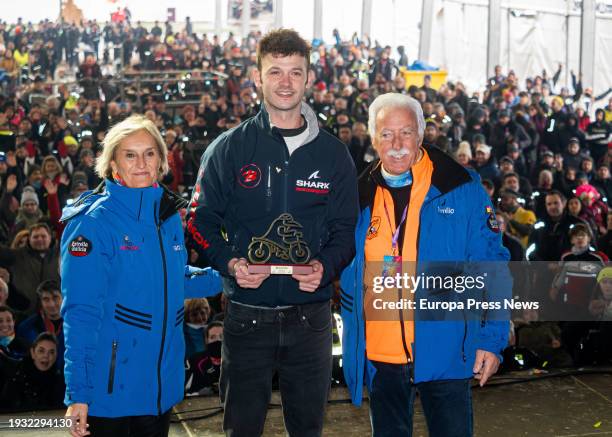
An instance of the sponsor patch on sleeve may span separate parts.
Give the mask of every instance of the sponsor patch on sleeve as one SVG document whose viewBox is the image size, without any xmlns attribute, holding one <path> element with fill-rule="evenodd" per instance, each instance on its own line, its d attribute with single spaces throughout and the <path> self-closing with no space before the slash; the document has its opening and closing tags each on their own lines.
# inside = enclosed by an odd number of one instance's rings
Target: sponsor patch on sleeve
<svg viewBox="0 0 612 437">
<path fill-rule="evenodd" d="M 497 220 L 495 214 L 494 210 L 489 206 L 486 206 L 485 211 L 487 218 L 487 225 L 490 230 L 495 233 L 499 233 L 500 231 L 499 225 Z"/>
<path fill-rule="evenodd" d="M 88 255 L 92 250 L 92 244 L 90 240 L 81 235 L 80 235 L 75 238 L 69 243 L 68 252 L 69 250 L 70 255 L 78 257 L 83 257 Z"/>
</svg>

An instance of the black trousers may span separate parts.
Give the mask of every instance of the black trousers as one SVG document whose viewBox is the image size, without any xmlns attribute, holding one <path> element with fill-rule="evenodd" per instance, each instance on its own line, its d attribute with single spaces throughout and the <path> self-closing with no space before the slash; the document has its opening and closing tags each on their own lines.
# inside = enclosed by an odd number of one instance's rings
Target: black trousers
<svg viewBox="0 0 612 437">
<path fill-rule="evenodd" d="M 160 416 L 131 416 L 112 418 L 88 416 L 89 430 L 91 433 L 91 437 L 167 437 L 169 432 L 170 418 L 170 410 Z"/>
<path fill-rule="evenodd" d="M 313 437 L 321 435 L 325 410 L 331 381 L 332 353 L 331 311 L 329 302 L 295 306 L 288 309 L 263 309 L 230 303 L 224 322 L 224 336 L 220 385 L 220 392 L 224 408 L 224 430 L 229 437 L 256 437 L 262 435 L 271 393 L 274 373 L 278 372 L 285 426 L 290 437 L 306 436 Z"/>
</svg>

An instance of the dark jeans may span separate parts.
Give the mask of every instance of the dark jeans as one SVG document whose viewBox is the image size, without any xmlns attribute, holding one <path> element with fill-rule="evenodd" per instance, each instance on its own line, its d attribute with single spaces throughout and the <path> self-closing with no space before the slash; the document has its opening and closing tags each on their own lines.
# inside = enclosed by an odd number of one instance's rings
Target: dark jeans
<svg viewBox="0 0 612 437">
<path fill-rule="evenodd" d="M 169 411 L 160 416 L 130 416 L 114 418 L 99 417 L 89 416 L 88 418 L 90 437 L 168 437 L 170 421 L 170 411 Z"/>
<path fill-rule="evenodd" d="M 225 317 L 220 386 L 221 399 L 224 404 L 224 430 L 228 436 L 238 437 L 242 436 L 253 437 L 262 435 L 268 406 L 271 395 L 273 374 L 278 371 L 285 426 L 290 436 L 321 436 L 324 413 L 331 380 L 332 358 L 331 352 L 332 346 L 331 313 L 329 302 L 293 306 L 289 309 L 265 309 L 230 303 Z"/>
<path fill-rule="evenodd" d="M 372 388 L 369 394 L 370 402 L 370 413 L 373 432 L 373 437 L 407 437 L 412 436 L 412 422 L 415 396 L 418 389 L 425 416 L 430 437 L 469 437 L 473 435 L 473 424 L 470 379 L 430 381 L 414 385 L 410 380 L 410 365 L 391 364 L 374 362 L 377 371 L 372 382 Z"/>
</svg>

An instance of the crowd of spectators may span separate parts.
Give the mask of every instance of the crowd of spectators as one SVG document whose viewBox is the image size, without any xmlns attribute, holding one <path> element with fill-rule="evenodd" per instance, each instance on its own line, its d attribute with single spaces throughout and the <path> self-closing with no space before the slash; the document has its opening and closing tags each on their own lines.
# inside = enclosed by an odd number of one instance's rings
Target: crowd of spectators
<svg viewBox="0 0 612 437">
<path fill-rule="evenodd" d="M 62 208 L 101 182 L 92 168 L 108 127 L 138 111 L 156 123 L 168 144 L 171 173 L 162 182 L 188 198 L 195 180 L 202 152 L 215 137 L 257 113 L 260 103 L 250 72 L 256 67 L 256 46 L 260 33 L 252 33 L 243 39 L 194 33 L 191 23 L 177 32 L 171 22 L 146 28 L 140 22 L 100 23 L 89 21 L 77 26 L 45 21 L 35 25 L 22 23 L 0 23 L 0 369 L 0 409 L 58 407 L 61 403 L 63 344 L 58 244 L 64 226 L 60 220 Z M 600 271 L 612 255 L 610 200 L 612 193 L 610 170 L 612 131 L 612 98 L 604 102 L 611 90 L 598 90 L 598 96 L 574 74 L 572 90 L 557 83 L 563 66 L 551 77 L 546 73 L 522 79 L 498 66 L 480 90 L 468 91 L 460 81 L 449 81 L 435 90 L 428 75 L 420 85 L 407 86 L 401 70 L 408 62 L 401 46 L 396 61 L 391 48 L 354 35 L 346 42 L 335 31 L 332 44 L 315 43 L 311 61 L 316 79 L 306 99 L 318 115 L 320 125 L 345 143 L 360 173 L 376 156 L 368 131 L 368 105 L 380 94 L 390 92 L 408 93 L 421 103 L 426 120 L 424 146 L 438 147 L 481 175 L 483 185 L 493 200 L 504 243 L 515 260 L 548 261 L 575 260 L 597 263 Z M 187 393 L 202 393 L 211 388 L 218 371 L 224 302 L 222 298 L 186 301 Z M 559 355 L 559 365 L 579 362 L 574 351 L 582 337 L 572 339 L 565 325 L 536 324 L 537 316 L 525 317 L 525 327 L 537 333 L 515 343 Z M 589 306 L 591 315 L 603 321 L 612 319 L 612 292 L 606 292 L 610 277 L 597 281 L 597 271 L 584 285 L 597 303 Z M 564 303 L 570 271 L 550 268 L 558 286 L 545 288 L 551 302 Z M 140 72 L 151 76 L 151 70 L 167 72 L 163 79 L 134 86 L 128 75 Z M 190 250 L 190 264 L 202 265 L 195 250 Z M 526 342 L 535 337 L 545 344 Z M 194 247 L 187 233 L 186 245 Z"/>
</svg>

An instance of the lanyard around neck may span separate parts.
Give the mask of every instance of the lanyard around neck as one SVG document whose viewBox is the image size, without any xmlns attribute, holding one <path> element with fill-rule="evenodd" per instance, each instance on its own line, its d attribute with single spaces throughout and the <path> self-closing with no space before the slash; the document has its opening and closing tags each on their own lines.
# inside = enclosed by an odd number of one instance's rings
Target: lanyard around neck
<svg viewBox="0 0 612 437">
<path fill-rule="evenodd" d="M 384 191 L 383 192 L 383 204 L 385 212 L 386 217 L 393 234 L 392 239 L 392 244 L 393 256 L 397 255 L 398 251 L 398 240 L 402 225 L 404 224 L 407 216 L 408 205 L 404 208 L 400 222 L 397 227 L 393 231 L 393 228 L 385 198 Z"/>
</svg>

